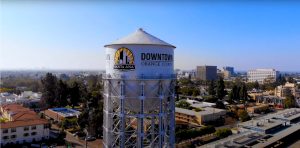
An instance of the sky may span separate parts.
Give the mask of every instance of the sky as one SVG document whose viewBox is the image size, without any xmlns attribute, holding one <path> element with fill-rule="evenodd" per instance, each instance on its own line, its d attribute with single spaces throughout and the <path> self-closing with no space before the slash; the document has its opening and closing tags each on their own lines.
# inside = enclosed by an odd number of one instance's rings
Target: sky
<svg viewBox="0 0 300 148">
<path fill-rule="evenodd" d="M 0 70 L 48 69 L 87 70 L 105 70 L 105 58 L 104 45 L 129 34 L 140 28 L 165 41 L 176 46 L 175 53 L 175 68 L 187 70 L 194 69 L 198 65 L 215 65 L 219 68 L 226 66 L 232 66 L 237 70 L 246 70 L 258 68 L 274 68 L 280 71 L 300 71 L 300 2 L 290 1 L 238 2 L 234 0 L 225 2 L 220 0 L 195 2 L 197 1 L 180 2 L 164 1 L 141 2 L 137 1 L 99 1 L 52 1 L 11 1 L 5 0 L 0 2 Z"/>
</svg>

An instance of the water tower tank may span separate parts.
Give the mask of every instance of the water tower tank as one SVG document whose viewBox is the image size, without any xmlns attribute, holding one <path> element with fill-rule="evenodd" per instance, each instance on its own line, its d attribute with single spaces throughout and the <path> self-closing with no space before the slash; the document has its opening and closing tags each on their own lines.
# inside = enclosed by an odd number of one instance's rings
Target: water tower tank
<svg viewBox="0 0 300 148">
<path fill-rule="evenodd" d="M 174 101 L 174 88 L 175 84 L 174 63 L 174 46 L 163 41 L 149 34 L 141 29 L 139 29 L 128 36 L 106 45 L 106 73 L 104 77 L 104 120 L 103 127 L 104 131 L 103 141 L 104 147 L 110 148 L 111 147 L 174 147 L 175 139 L 174 135 L 175 127 L 175 121 L 174 116 L 175 112 Z"/>
</svg>

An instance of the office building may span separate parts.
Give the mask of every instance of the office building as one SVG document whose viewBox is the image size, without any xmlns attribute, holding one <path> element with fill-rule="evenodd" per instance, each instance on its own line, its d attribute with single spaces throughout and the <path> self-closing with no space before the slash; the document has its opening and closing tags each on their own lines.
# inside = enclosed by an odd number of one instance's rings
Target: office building
<svg viewBox="0 0 300 148">
<path fill-rule="evenodd" d="M 227 71 L 222 71 L 221 74 L 224 79 L 230 79 L 232 76 L 231 72 Z"/>
<path fill-rule="evenodd" d="M 275 82 L 279 75 L 279 72 L 274 69 L 256 69 L 254 70 L 249 70 L 247 73 L 248 82 L 256 82 L 256 81 L 261 84 L 266 83 L 270 83 Z"/>
<path fill-rule="evenodd" d="M 226 66 L 224 68 L 223 66 L 223 71 L 228 71 L 230 75 L 234 75 L 235 74 L 234 69 L 234 67 Z"/>
<path fill-rule="evenodd" d="M 200 80 L 216 80 L 217 78 L 217 66 L 197 66 L 196 71 L 196 78 Z"/>
</svg>

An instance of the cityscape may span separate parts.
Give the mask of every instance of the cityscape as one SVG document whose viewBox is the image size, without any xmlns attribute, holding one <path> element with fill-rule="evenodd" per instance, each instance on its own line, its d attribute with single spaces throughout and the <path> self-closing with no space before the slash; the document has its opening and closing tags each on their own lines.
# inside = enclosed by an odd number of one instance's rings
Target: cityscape
<svg viewBox="0 0 300 148">
<path fill-rule="evenodd" d="M 300 15 L 299 2 L 230 2 L 220 1 L 210 2 L 206 1 L 200 2 L 144 2 L 130 1 L 119 3 L 115 1 L 111 2 L 83 1 L 63 2 L 1 1 L 3 22 L 1 22 L 0 73 L 0 148 L 7 148 L 62 148 L 66 147 L 83 148 L 140 148 L 144 147 L 155 148 L 293 148 L 300 148 L 300 73 L 297 58 L 300 54 L 299 49 L 300 20 L 294 19 Z M 282 23 L 278 23 L 279 18 L 285 19 Z M 140 10 L 150 10 L 145 13 Z M 280 27 L 283 31 L 275 29 Z"/>
</svg>

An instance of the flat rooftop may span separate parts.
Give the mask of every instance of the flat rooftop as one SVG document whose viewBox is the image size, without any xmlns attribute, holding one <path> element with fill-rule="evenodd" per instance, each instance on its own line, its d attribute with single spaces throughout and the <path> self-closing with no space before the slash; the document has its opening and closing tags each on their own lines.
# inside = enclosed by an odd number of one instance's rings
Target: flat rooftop
<svg viewBox="0 0 300 148">
<path fill-rule="evenodd" d="M 269 129 L 273 128 L 277 126 L 283 125 L 288 121 L 292 121 L 292 120 L 300 118 L 300 109 L 296 108 L 290 108 L 292 109 L 287 109 L 271 114 L 266 115 L 256 119 L 241 123 L 239 125 L 247 129 L 249 129 L 261 131 L 265 131 Z"/>
<path fill-rule="evenodd" d="M 244 135 L 233 140 L 233 142 L 237 143 L 238 144 L 244 145 L 249 143 L 262 137 L 263 137 L 263 135 L 258 133 L 250 133 L 252 134 Z"/>
<path fill-rule="evenodd" d="M 245 122 L 241 123 L 240 126 L 244 127 L 242 128 L 250 129 L 258 131 L 265 132 L 266 130 L 274 128 L 284 124 L 284 121 L 277 120 L 273 119 L 261 119 L 257 120 L 252 120 Z"/>
<path fill-rule="evenodd" d="M 199 102 L 197 103 L 191 103 L 192 108 L 193 107 L 200 108 L 213 107 L 217 104 L 213 103 L 205 102 Z"/>
<path fill-rule="evenodd" d="M 175 110 L 175 112 L 180 113 L 181 113 L 193 116 L 198 115 L 210 115 L 215 113 L 216 114 L 222 113 L 226 114 L 226 110 L 214 108 L 209 107 L 203 108 L 201 108 L 202 110 L 198 112 L 194 111 L 195 110 L 190 110 L 176 107 Z"/>
<path fill-rule="evenodd" d="M 242 146 L 257 140 L 258 139 L 263 137 L 264 135 L 260 133 L 249 131 L 245 131 L 247 132 L 242 132 L 238 134 L 234 134 L 230 136 L 216 141 L 211 143 L 209 143 L 205 145 L 200 146 L 200 148 L 226 148 L 230 147 L 233 148 L 237 148 L 242 147 Z"/>
<path fill-rule="evenodd" d="M 274 118 L 279 119 L 285 120 L 287 121 L 291 121 L 295 119 L 300 118 L 300 109 L 298 108 L 289 108 L 291 109 L 286 109 L 278 112 L 276 113 L 275 114 Z"/>
<path fill-rule="evenodd" d="M 263 143 L 259 143 L 251 147 L 256 148 L 260 148 L 268 146 L 282 139 L 282 138 L 287 136 L 295 132 L 300 130 L 300 126 L 299 124 L 295 124 L 297 125 L 294 125 L 282 131 L 281 131 L 269 139 Z"/>
<path fill-rule="evenodd" d="M 80 112 L 73 109 L 67 108 L 50 108 L 52 109 L 48 109 L 50 110 L 57 113 L 62 116 L 65 117 L 70 117 L 77 116 L 81 113 Z"/>
<path fill-rule="evenodd" d="M 300 117 L 300 108 L 290 108 L 292 109 L 287 109 L 271 114 L 266 115 L 256 119 L 238 124 L 242 127 L 239 134 L 234 134 L 226 138 L 201 146 L 202 147 L 220 148 L 233 147 L 231 148 L 240 147 L 250 147 L 257 148 L 266 147 L 271 145 L 285 137 L 300 130 L 300 123 L 290 124 L 279 130 L 276 130 L 276 133 L 266 134 L 261 132 L 284 124 L 289 122 L 289 121 Z M 259 123 L 259 125 L 256 124 Z"/>
</svg>

